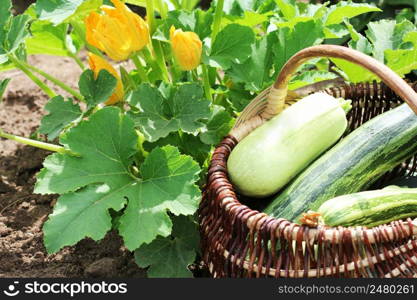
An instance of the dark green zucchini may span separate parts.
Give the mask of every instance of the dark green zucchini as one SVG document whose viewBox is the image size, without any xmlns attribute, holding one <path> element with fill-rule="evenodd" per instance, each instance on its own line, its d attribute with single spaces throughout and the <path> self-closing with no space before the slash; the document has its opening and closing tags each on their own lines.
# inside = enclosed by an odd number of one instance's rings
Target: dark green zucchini
<svg viewBox="0 0 417 300">
<path fill-rule="evenodd" d="M 264 212 L 277 218 L 285 218 L 291 221 L 296 221 L 301 214 L 310 210 L 316 210 L 325 201 L 340 195 L 353 193 L 364 190 L 370 186 L 386 172 L 390 170 L 417 152 L 417 117 L 407 104 L 403 104 L 370 120 L 352 132 L 319 158 L 290 183 L 267 207 Z"/>
<path fill-rule="evenodd" d="M 319 208 L 318 211 L 325 225 L 332 226 L 362 226 L 373 227 L 382 224 L 388 223 L 392 221 L 417 216 L 417 189 L 413 188 L 398 188 L 386 188 L 379 190 L 366 191 L 339 196 L 324 202 Z"/>
</svg>

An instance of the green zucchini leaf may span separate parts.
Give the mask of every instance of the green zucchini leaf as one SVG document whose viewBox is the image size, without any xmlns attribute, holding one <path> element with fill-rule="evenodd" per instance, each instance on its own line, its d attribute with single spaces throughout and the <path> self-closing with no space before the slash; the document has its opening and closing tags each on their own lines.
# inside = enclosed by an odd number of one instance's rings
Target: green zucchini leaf
<svg viewBox="0 0 417 300">
<path fill-rule="evenodd" d="M 174 132 L 180 129 L 187 133 L 196 134 L 204 125 L 201 119 L 208 119 L 210 115 L 209 101 L 204 98 L 202 87 L 196 83 L 189 83 L 179 86 L 174 95 L 170 98 L 164 98 L 158 89 L 147 84 L 143 84 L 139 86 L 138 90 L 134 92 L 130 98 L 130 104 L 136 107 L 140 113 L 132 113 L 131 116 L 148 141 L 153 142 L 163 137 L 166 137 L 170 132 Z"/>
<path fill-rule="evenodd" d="M 236 24 L 229 24 L 218 33 L 212 45 L 209 55 L 202 58 L 208 64 L 214 67 L 220 67 L 225 70 L 231 67 L 232 63 L 240 64 L 245 62 L 251 54 L 252 50 L 252 45 L 255 40 L 255 36 L 253 30 L 249 27 Z"/>
<path fill-rule="evenodd" d="M 93 71 L 88 69 L 82 73 L 78 83 L 79 87 L 80 93 L 84 96 L 89 108 L 106 101 L 112 94 L 117 84 L 117 80 L 111 73 L 104 69 L 100 70 L 97 78 L 94 78 L 94 74 Z"/>
<path fill-rule="evenodd" d="M 192 273 L 187 267 L 193 263 L 196 257 L 196 249 L 198 249 L 199 240 L 199 236 L 197 224 L 188 217 L 181 216 L 173 218 L 173 222 L 172 237 L 166 238 L 159 237 L 149 244 L 143 245 L 135 251 L 135 261 L 141 268 L 149 267 L 148 272 L 148 277 L 165 278 L 178 278 L 192 277 Z"/>
<path fill-rule="evenodd" d="M 38 0 L 36 3 L 36 11 L 37 15 L 40 20 L 47 20 L 51 22 L 55 25 L 70 21 L 71 18 L 82 18 L 92 11 L 97 9 L 101 6 L 103 1 L 101 0 L 53 0 L 55 1 L 47 0 Z"/>
<path fill-rule="evenodd" d="M 11 80 L 10 78 L 5 78 L 7 79 L 0 80 L 0 102 L 2 101 L 3 97 L 3 95 L 6 89 L 8 84 Z"/>
<path fill-rule="evenodd" d="M 48 140 L 51 141 L 58 137 L 63 129 L 73 121 L 80 117 L 82 113 L 80 108 L 78 104 L 76 104 L 70 99 L 65 100 L 62 96 L 56 96 L 48 101 L 48 102 L 45 106 L 45 108 L 49 113 L 42 118 L 41 123 L 39 130 L 40 133 L 47 135 Z"/>
<path fill-rule="evenodd" d="M 140 167 L 138 174 L 133 174 L 131 169 L 137 148 L 138 139 L 133 122 L 129 117 L 122 115 L 120 109 L 113 107 L 105 107 L 91 116 L 89 120 L 83 121 L 76 127 L 72 128 L 60 139 L 61 143 L 78 156 L 56 153 L 49 156 L 44 163 L 44 167 L 38 175 L 34 192 L 43 194 L 56 193 L 64 194 L 58 200 L 53 213 L 44 226 L 45 245 L 49 253 L 55 252 L 67 245 L 72 245 L 85 237 L 90 237 L 95 240 L 101 239 L 112 226 L 109 209 L 116 211 L 125 210 L 120 218 L 118 229 L 123 238 L 128 249 L 133 250 L 154 240 L 158 235 L 166 237 L 171 233 L 172 223 L 168 215 L 168 211 L 175 215 L 191 215 L 196 211 L 201 194 L 195 183 L 199 178 L 200 169 L 197 163 L 187 156 L 180 154 L 177 148 L 169 146 L 155 148 L 146 158 Z"/>
</svg>

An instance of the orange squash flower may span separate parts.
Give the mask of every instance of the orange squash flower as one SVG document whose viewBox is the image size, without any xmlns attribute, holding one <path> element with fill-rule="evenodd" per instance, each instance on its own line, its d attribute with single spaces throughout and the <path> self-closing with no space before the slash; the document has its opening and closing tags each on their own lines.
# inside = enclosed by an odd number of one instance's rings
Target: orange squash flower
<svg viewBox="0 0 417 300">
<path fill-rule="evenodd" d="M 99 56 L 92 53 L 88 53 L 88 61 L 91 69 L 94 73 L 95 79 L 98 75 L 100 70 L 104 69 L 111 73 L 117 80 L 117 82 L 116 87 L 114 92 L 105 103 L 105 105 L 111 105 L 116 103 L 122 100 L 124 95 L 123 85 L 121 79 L 118 74 L 116 70 L 107 61 L 103 59 Z"/>
<path fill-rule="evenodd" d="M 105 5 L 101 6 L 102 14 L 96 12 L 92 12 L 85 18 L 86 30 L 86 38 L 89 43 L 107 54 L 112 59 L 116 61 L 126 60 L 132 53 L 141 50 L 149 41 L 149 31 L 147 23 L 138 15 L 133 12 L 119 0 L 111 0 L 115 7 Z"/>
<path fill-rule="evenodd" d="M 180 29 L 175 29 L 175 27 L 171 25 L 170 32 L 170 37 L 173 54 L 181 69 L 186 71 L 194 69 L 200 64 L 202 49 L 202 43 L 197 34 L 193 32 L 184 32 Z"/>
</svg>

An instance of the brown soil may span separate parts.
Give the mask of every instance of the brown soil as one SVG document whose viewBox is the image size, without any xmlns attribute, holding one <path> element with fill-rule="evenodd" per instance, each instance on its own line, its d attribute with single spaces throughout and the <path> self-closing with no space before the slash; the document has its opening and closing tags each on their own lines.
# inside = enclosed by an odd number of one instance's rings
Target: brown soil
<svg viewBox="0 0 417 300">
<path fill-rule="evenodd" d="M 0 277 L 145 277 L 145 272 L 137 267 L 130 252 L 125 249 L 119 236 L 114 232 L 110 233 L 99 243 L 86 239 L 71 247 L 67 247 L 57 254 L 47 255 L 43 243 L 42 225 L 51 211 L 56 196 L 45 196 L 33 194 L 33 187 L 35 180 L 35 174 L 41 169 L 43 160 L 48 153 L 42 150 L 20 145 L 14 142 L 0 139 Z M 7 132 L 27 137 L 34 133 L 40 123 L 41 116 L 45 114 L 43 108 L 48 99 L 38 87 L 17 70 L 13 70 L 0 74 L 0 79 L 7 77 L 12 79 L 0 105 L 0 128 Z M 47 56 L 37 56 L 29 58 L 32 63 L 62 80 L 71 86 L 76 87 L 80 70 L 70 59 Z"/>
</svg>

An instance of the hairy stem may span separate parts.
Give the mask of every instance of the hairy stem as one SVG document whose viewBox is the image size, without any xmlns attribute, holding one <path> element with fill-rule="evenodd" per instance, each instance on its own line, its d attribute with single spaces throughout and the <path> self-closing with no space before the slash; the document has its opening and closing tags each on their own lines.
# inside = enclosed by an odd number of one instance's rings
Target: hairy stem
<svg viewBox="0 0 417 300">
<path fill-rule="evenodd" d="M 131 57 L 134 63 L 137 70 L 138 74 L 141 79 L 142 82 L 149 82 L 149 79 L 145 71 L 144 67 L 141 62 L 138 56 L 138 53 L 136 53 Z"/>
<path fill-rule="evenodd" d="M 63 154 L 66 154 L 75 155 L 75 154 L 61 146 L 56 145 L 31 139 L 14 135 L 3 132 L 0 128 L 0 137 L 1 137 L 21 143 L 27 145 L 46 150 Z"/>
<path fill-rule="evenodd" d="M 221 20 L 223 13 L 224 0 L 218 0 L 217 5 L 215 11 L 214 19 L 213 24 L 213 28 L 211 36 L 212 43 L 213 43 L 216 36 L 220 29 L 221 21 Z"/>
<path fill-rule="evenodd" d="M 64 83 L 55 77 L 31 65 L 21 62 L 23 64 L 29 69 L 37 73 L 46 79 L 50 81 L 78 99 L 83 101 L 84 97 L 81 94 Z"/>
<path fill-rule="evenodd" d="M 155 28 L 155 24 L 154 7 L 154 3 L 153 5 L 154 0 L 146 0 L 146 8 L 147 18 L 149 29 L 149 30 L 151 37 L 154 32 Z"/>
<path fill-rule="evenodd" d="M 157 0 L 157 5 L 159 9 L 160 15 L 162 19 L 166 19 L 167 17 L 167 9 L 166 5 L 163 0 Z"/>
<path fill-rule="evenodd" d="M 166 61 L 162 47 L 162 46 L 160 41 L 155 41 L 154 44 L 154 49 L 156 58 L 156 62 L 157 62 L 162 72 L 163 79 L 165 82 L 169 82 L 169 73 L 167 68 Z"/>
<path fill-rule="evenodd" d="M 77 55 L 71 52 L 68 52 L 68 54 L 71 58 L 75 59 L 74 60 L 81 69 L 83 72 L 86 68 L 84 64 L 81 60 L 81 59 L 77 57 Z"/>
<path fill-rule="evenodd" d="M 34 74 L 19 60 L 12 55 L 7 56 L 12 63 L 19 69 L 23 72 L 36 84 L 51 98 L 56 96 L 56 93 L 47 85 L 39 78 Z"/>
<path fill-rule="evenodd" d="M 200 66 L 202 66 L 203 80 L 205 94 L 208 99 L 212 102 L 213 100 L 211 92 L 211 87 L 210 85 L 208 73 L 206 65 L 204 65 L 204 64 Z"/>
</svg>

